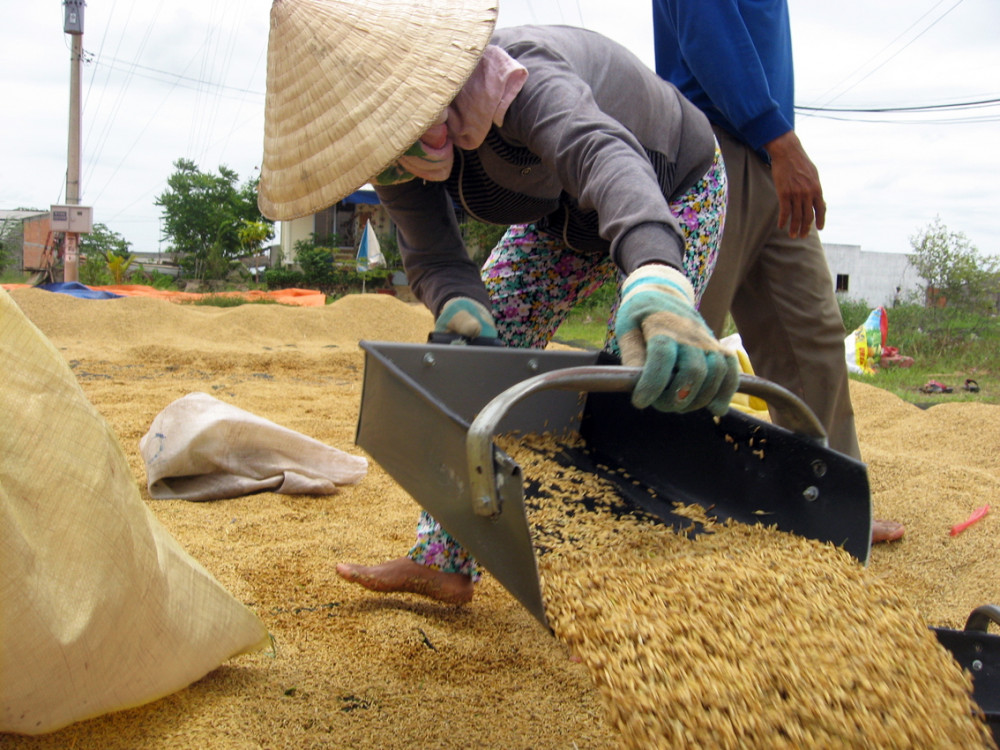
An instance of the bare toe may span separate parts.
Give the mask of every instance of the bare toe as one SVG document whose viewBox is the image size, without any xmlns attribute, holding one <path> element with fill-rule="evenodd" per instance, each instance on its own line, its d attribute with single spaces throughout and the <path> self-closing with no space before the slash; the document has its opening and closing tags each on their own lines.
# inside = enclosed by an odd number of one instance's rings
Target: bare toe
<svg viewBox="0 0 1000 750">
<path fill-rule="evenodd" d="M 875 519 L 872 523 L 872 542 L 876 543 L 894 541 L 898 540 L 904 536 L 905 532 L 905 527 L 899 522 L 888 520 Z"/>
</svg>

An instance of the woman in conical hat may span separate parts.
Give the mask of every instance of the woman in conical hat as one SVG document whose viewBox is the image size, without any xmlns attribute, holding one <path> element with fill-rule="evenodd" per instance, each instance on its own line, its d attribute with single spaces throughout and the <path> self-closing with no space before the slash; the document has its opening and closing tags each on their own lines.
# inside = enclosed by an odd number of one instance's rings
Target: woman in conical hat
<svg viewBox="0 0 1000 750">
<path fill-rule="evenodd" d="M 576 302 L 608 281 L 618 283 L 621 295 L 609 322 L 607 349 L 643 371 L 631 396 L 634 407 L 678 412 L 704 408 L 723 414 L 738 383 L 738 358 L 720 345 L 695 310 L 714 263 L 726 212 L 726 179 L 718 148 L 706 117 L 625 48 L 594 32 L 564 26 L 532 26 L 495 30 L 496 0 L 275 0 L 271 11 L 264 153 L 258 204 L 269 219 L 285 220 L 316 213 L 370 181 L 398 229 L 400 252 L 411 289 L 435 316 L 435 332 L 474 339 L 491 338 L 509 346 L 543 348 Z M 421 514 L 417 542 L 407 555 L 377 566 L 339 565 L 340 575 L 376 590 L 411 591 L 454 603 L 470 600 L 479 571 L 473 558 L 427 514 Z M 480 270 L 471 262 L 456 219 L 455 205 L 470 217 L 510 227 Z"/>
</svg>

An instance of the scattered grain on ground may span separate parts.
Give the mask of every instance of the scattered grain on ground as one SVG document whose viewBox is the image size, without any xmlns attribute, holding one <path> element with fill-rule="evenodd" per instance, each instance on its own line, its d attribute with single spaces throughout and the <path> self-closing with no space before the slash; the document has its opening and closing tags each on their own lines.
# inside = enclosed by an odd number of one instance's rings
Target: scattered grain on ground
<svg viewBox="0 0 1000 750">
<path fill-rule="evenodd" d="M 338 560 L 374 563 L 403 554 L 411 543 L 418 506 L 375 464 L 361 484 L 321 498 L 267 493 L 217 502 L 151 501 L 137 444 L 159 410 L 191 391 L 201 391 L 346 451 L 362 453 L 354 444 L 363 362 L 359 339 L 423 342 L 432 323 L 428 311 L 386 295 L 354 295 L 321 309 L 252 304 L 235 308 L 192 307 L 152 299 L 84 300 L 29 288 L 10 295 L 70 362 L 85 392 L 119 435 L 146 502 L 175 537 L 238 598 L 256 609 L 276 639 L 277 657 L 254 654 L 236 658 L 188 688 L 149 705 L 83 722 L 42 738 L 0 736 L 0 747 L 28 750 L 59 748 L 218 750 L 253 748 L 407 748 L 416 745 L 445 748 L 609 748 L 618 741 L 613 722 L 585 665 L 570 660 L 568 649 L 535 621 L 487 574 L 472 604 L 460 609 L 406 595 L 376 595 L 338 579 L 333 569 Z M 969 403 L 918 409 L 871 385 L 852 384 L 862 448 L 869 463 L 876 515 L 905 522 L 908 532 L 901 542 L 875 547 L 867 574 L 889 596 L 905 599 L 927 624 L 960 628 L 975 605 L 1000 602 L 996 511 L 955 538 L 947 531 L 980 505 L 1000 499 L 1000 407 Z M 727 571 L 707 572 L 709 584 Z"/>
</svg>

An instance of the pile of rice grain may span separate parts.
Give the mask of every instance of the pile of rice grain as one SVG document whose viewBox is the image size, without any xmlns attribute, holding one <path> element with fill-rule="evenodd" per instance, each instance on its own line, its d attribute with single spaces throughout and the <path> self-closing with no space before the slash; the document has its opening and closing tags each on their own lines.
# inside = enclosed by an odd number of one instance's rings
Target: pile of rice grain
<svg viewBox="0 0 1000 750">
<path fill-rule="evenodd" d="M 684 747 L 740 748 L 749 747 L 994 747 L 992 738 L 971 695 L 972 684 L 905 599 L 860 566 L 844 550 L 760 526 L 714 524 L 695 507 L 681 511 L 703 523 L 708 531 L 692 539 L 644 516 L 619 514 L 624 503 L 611 483 L 553 461 L 561 446 L 552 436 L 532 436 L 504 444 L 529 478 L 542 488 L 528 502 L 548 618 L 556 634 L 588 666 L 625 748 Z M 578 512 L 585 495 L 601 499 L 595 511 Z"/>
</svg>

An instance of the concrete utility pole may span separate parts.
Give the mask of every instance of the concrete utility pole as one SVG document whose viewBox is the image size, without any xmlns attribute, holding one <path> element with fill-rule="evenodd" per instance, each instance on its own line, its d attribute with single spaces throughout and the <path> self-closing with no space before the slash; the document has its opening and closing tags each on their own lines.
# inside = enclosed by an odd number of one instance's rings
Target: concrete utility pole
<svg viewBox="0 0 1000 750">
<path fill-rule="evenodd" d="M 66 203 L 72 206 L 80 204 L 81 114 L 81 75 L 83 51 L 82 41 L 85 0 L 64 0 L 65 13 L 64 32 L 72 37 L 69 124 L 67 178 L 66 185 Z M 65 233 L 64 281 L 79 281 L 79 232 L 70 230 Z"/>
</svg>

